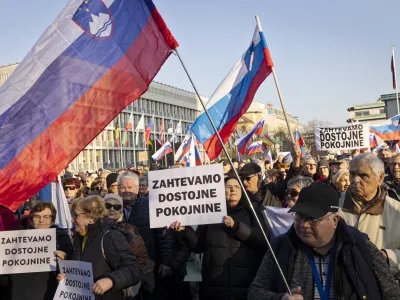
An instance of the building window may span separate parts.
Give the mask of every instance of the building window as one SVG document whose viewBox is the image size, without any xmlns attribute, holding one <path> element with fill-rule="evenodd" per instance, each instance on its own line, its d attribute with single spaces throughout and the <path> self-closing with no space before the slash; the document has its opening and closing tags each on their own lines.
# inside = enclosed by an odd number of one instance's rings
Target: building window
<svg viewBox="0 0 400 300">
<path fill-rule="evenodd" d="M 381 108 L 380 110 L 380 114 L 385 114 L 386 112 L 385 113 L 385 108 Z"/>
<path fill-rule="evenodd" d="M 370 112 L 368 111 L 357 111 L 359 112 L 355 112 L 355 116 L 363 116 L 370 115 Z"/>
</svg>

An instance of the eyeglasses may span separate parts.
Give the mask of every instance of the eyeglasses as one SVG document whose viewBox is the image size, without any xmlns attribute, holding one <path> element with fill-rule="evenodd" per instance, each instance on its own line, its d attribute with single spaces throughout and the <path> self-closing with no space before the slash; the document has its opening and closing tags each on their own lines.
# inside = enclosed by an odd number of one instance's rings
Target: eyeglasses
<svg viewBox="0 0 400 300">
<path fill-rule="evenodd" d="M 105 203 L 105 206 L 107 210 L 111 210 L 112 209 L 116 211 L 120 211 L 122 207 L 120 204 L 117 204 L 113 205 L 109 203 Z"/>
<path fill-rule="evenodd" d="M 76 190 L 77 189 L 76 186 L 64 186 L 64 190 Z"/>
<path fill-rule="evenodd" d="M 330 214 L 320 218 L 313 218 L 303 214 L 297 213 L 293 213 L 294 222 L 300 224 L 307 222 L 309 222 L 311 226 L 318 226 L 321 221 L 325 219 L 334 214 L 335 213 L 330 213 Z"/>
<path fill-rule="evenodd" d="M 51 221 L 52 217 L 52 215 L 46 215 L 42 216 L 38 215 L 35 215 L 31 218 L 36 222 L 37 222 L 41 220 L 42 219 L 46 222 L 47 222 Z"/>
<path fill-rule="evenodd" d="M 87 213 L 79 213 L 71 212 L 71 215 L 73 219 L 77 219 L 80 215 L 85 214 Z"/>
<path fill-rule="evenodd" d="M 240 188 L 240 186 L 238 185 L 233 185 L 235 186 L 229 185 L 228 184 L 225 188 L 229 190 L 233 190 L 231 189 L 235 190 L 239 190 Z"/>
<path fill-rule="evenodd" d="M 251 175 L 253 176 L 248 176 L 243 178 L 244 181 L 250 181 L 251 179 L 252 178 L 258 176 L 256 175 Z"/>
<path fill-rule="evenodd" d="M 295 197 L 297 197 L 299 194 L 299 192 L 295 190 L 287 190 L 286 192 L 288 196 Z"/>
</svg>

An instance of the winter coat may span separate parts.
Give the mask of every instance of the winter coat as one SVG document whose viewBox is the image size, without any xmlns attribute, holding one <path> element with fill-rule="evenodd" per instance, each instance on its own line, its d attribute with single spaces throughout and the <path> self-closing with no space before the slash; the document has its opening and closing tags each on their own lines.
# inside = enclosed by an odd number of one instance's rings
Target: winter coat
<svg viewBox="0 0 400 300">
<path fill-rule="evenodd" d="M 129 217 L 124 215 L 126 222 L 137 227 L 139 231 L 139 233 L 143 239 L 146 246 L 147 252 L 149 257 L 157 266 L 161 264 L 167 265 L 171 266 L 172 262 L 172 247 L 171 245 L 172 241 L 171 237 L 168 233 L 164 228 L 151 229 L 150 224 L 149 209 L 148 198 L 138 197 L 135 202 L 131 209 Z"/>
<path fill-rule="evenodd" d="M 127 242 L 126 237 L 118 230 L 112 228 L 106 219 L 99 219 L 96 223 L 88 225 L 87 239 L 82 252 L 82 245 L 83 237 L 76 233 L 74 236 L 74 241 L 75 251 L 72 259 L 92 263 L 94 282 L 104 278 L 110 278 L 113 283 L 113 288 L 102 296 L 96 295 L 95 300 L 117 300 L 122 299 L 121 290 L 137 284 L 142 280 L 142 271 L 138 262 Z M 103 240 L 104 257 L 102 252 L 101 245 L 102 238 Z"/>
<path fill-rule="evenodd" d="M 367 236 L 355 228 L 349 226 L 341 219 L 336 230 L 336 244 L 333 279 L 334 299 L 359 300 L 363 299 L 384 300 L 394 300 L 399 298 L 400 289 L 389 269 L 384 257 L 376 247 L 369 241 Z M 271 244 L 280 266 L 290 289 L 301 287 L 304 299 L 312 299 L 315 291 L 313 273 L 304 248 L 305 244 L 298 238 L 293 226 L 288 232 L 273 239 Z M 250 286 L 248 300 L 279 300 L 287 292 L 286 287 L 269 251 L 261 264 L 255 280 Z"/>
<path fill-rule="evenodd" d="M 185 242 L 195 253 L 204 253 L 202 264 L 202 280 L 200 290 L 200 299 L 239 300 L 246 300 L 248 288 L 255 276 L 263 256 L 267 248 L 267 245 L 254 217 L 242 198 L 236 207 L 232 209 L 228 209 L 228 215 L 231 216 L 235 223 L 233 228 L 229 228 L 223 224 L 202 225 L 198 227 L 196 233 L 190 226 L 179 232 L 179 234 Z M 260 209 L 256 206 L 255 208 L 262 223 L 264 222 Z"/>
<path fill-rule="evenodd" d="M 389 177 L 385 178 L 383 185 L 385 189 L 386 189 L 389 196 L 390 197 L 398 201 L 400 201 L 400 184 L 392 179 L 392 176 L 387 176 Z"/>
<path fill-rule="evenodd" d="M 56 279 L 58 272 L 54 271 L 55 272 L 44 272 L 28 273 L 14 274 L 10 275 L 11 279 L 11 284 L 12 294 L 10 299 L 15 300 L 23 300 L 27 299 L 34 300 L 52 300 L 56 291 L 58 284 Z M 50 228 L 56 228 L 56 249 L 65 252 L 69 258 L 73 255 L 74 251 L 70 238 L 65 230 L 54 225 Z"/>
<path fill-rule="evenodd" d="M 272 194 L 265 184 L 262 184 L 259 190 L 255 193 L 251 193 L 249 192 L 247 193 L 250 199 L 253 203 L 259 203 L 265 206 L 279 207 L 283 207 L 280 198 L 276 195 Z"/>
<path fill-rule="evenodd" d="M 0 231 L 4 231 L 17 230 L 21 229 L 21 228 L 14 215 L 12 211 L 9 209 L 5 207 L 0 205 Z"/>
<path fill-rule="evenodd" d="M 400 278 L 400 230 L 398 229 L 400 226 L 400 202 L 391 198 L 387 195 L 385 199 L 383 214 L 379 215 L 364 214 L 360 215 L 355 214 L 349 211 L 351 207 L 351 199 L 347 196 L 344 200 L 343 208 L 340 212 L 341 217 L 345 220 L 347 224 L 354 227 L 367 234 L 372 243 L 374 243 L 378 249 L 385 249 L 388 256 L 391 269 L 396 278 Z"/>
</svg>

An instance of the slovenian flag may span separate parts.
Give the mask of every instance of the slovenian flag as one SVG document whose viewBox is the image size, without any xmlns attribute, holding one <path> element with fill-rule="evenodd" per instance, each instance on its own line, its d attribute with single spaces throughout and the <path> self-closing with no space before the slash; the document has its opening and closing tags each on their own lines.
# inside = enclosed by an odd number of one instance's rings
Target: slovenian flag
<svg viewBox="0 0 400 300">
<path fill-rule="evenodd" d="M 263 153 L 262 145 L 262 141 L 258 141 L 254 142 L 248 147 L 247 151 L 247 155 L 250 155 L 254 153 Z"/>
<path fill-rule="evenodd" d="M 369 133 L 369 138 L 370 148 L 374 148 L 378 146 L 377 140 L 375 134 L 373 133 Z"/>
<path fill-rule="evenodd" d="M 161 159 L 166 155 L 173 152 L 172 146 L 171 146 L 170 142 L 166 142 L 153 156 L 152 154 L 152 159 L 156 161 L 160 160 Z"/>
<path fill-rule="evenodd" d="M 296 127 L 295 134 L 295 143 L 300 147 L 301 151 L 301 157 L 306 157 L 307 153 L 304 141 L 298 129 Z"/>
<path fill-rule="evenodd" d="M 370 126 L 370 131 L 380 138 L 385 141 L 400 140 L 400 129 L 399 127 L 392 124 L 388 124 L 384 125 L 376 125 Z"/>
<path fill-rule="evenodd" d="M 197 146 L 197 144 L 195 136 L 193 136 L 191 137 L 190 148 L 189 150 L 183 159 L 186 163 L 186 166 L 189 167 L 198 166 L 202 165 L 199 152 Z"/>
<path fill-rule="evenodd" d="M 183 158 L 186 154 L 189 151 L 192 139 L 192 135 L 186 135 L 182 143 L 176 152 L 174 157 L 176 162 L 181 162 Z"/>
<path fill-rule="evenodd" d="M 71 0 L 65 8 L 43 34 L 9 79 L 0 89 L 0 204 L 14 211 L 29 198 L 56 177 L 124 108 L 142 95 L 171 53 L 178 45 L 151 0 L 92 0 L 88 1 Z"/>
<path fill-rule="evenodd" d="M 254 134 L 261 129 L 261 131 L 264 125 L 264 118 L 263 118 L 259 121 L 258 121 L 250 131 L 237 140 L 236 140 L 235 144 L 237 147 L 239 153 L 243 155 L 244 154 L 246 153 L 246 147 L 248 143 Z"/>
<path fill-rule="evenodd" d="M 224 144 L 226 144 L 240 118 L 248 109 L 258 88 L 265 79 L 271 74 L 272 70 L 273 64 L 265 38 L 260 25 L 257 25 L 255 29 L 251 43 L 243 55 L 231 70 L 213 94 L 207 103 L 207 110 L 221 137 Z M 195 121 L 192 127 L 192 131 L 203 146 L 211 161 L 216 159 L 222 151 L 222 147 L 206 114 L 203 112 Z"/>
</svg>

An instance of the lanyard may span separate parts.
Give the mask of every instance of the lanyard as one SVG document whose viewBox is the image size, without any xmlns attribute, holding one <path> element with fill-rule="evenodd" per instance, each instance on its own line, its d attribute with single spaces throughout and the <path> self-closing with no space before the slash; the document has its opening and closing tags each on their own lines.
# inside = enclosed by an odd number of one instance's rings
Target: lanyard
<svg viewBox="0 0 400 300">
<path fill-rule="evenodd" d="M 334 258 L 335 254 L 334 252 L 335 244 L 333 244 L 332 250 L 330 255 L 330 259 L 328 267 L 328 272 L 326 280 L 325 289 L 324 289 L 318 272 L 316 266 L 315 262 L 314 257 L 308 247 L 304 247 L 310 264 L 311 266 L 315 282 L 319 293 L 322 300 L 329 300 L 330 289 L 333 275 Z"/>
</svg>

